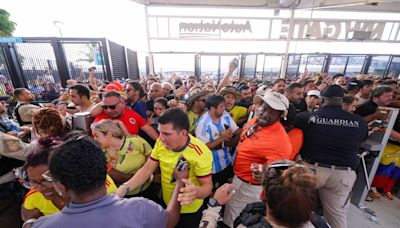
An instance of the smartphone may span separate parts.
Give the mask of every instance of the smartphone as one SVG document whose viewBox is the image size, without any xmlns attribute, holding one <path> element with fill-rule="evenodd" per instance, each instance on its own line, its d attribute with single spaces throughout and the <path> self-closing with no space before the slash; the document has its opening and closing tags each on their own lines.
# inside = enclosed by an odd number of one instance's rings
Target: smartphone
<svg viewBox="0 0 400 228">
<path fill-rule="evenodd" d="M 238 66 L 238 59 L 236 58 L 233 59 L 233 64 L 236 69 Z"/>
<path fill-rule="evenodd" d="M 74 106 L 68 106 L 65 108 L 73 110 L 78 109 Z"/>
</svg>

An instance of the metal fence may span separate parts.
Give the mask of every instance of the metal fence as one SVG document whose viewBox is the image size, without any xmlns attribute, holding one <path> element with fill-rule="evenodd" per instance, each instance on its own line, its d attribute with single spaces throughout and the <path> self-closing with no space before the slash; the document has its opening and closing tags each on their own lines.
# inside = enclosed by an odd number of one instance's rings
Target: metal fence
<svg viewBox="0 0 400 228">
<path fill-rule="evenodd" d="M 116 43 L 103 38 L 72 38 L 36 37 L 22 38 L 23 43 L 0 43 L 1 47 L 0 58 L 0 94 L 11 83 L 15 88 L 20 87 L 24 87 L 29 88 L 34 94 L 39 94 L 49 86 L 65 87 L 68 79 L 72 79 L 83 82 L 88 81 L 89 67 L 96 67 L 95 76 L 97 80 L 107 80 L 111 81 L 115 78 L 119 79 L 124 78 L 139 79 L 139 71 L 136 52 Z"/>
<path fill-rule="evenodd" d="M 11 93 L 12 89 L 12 83 L 9 70 L 8 71 L 6 59 L 4 54 L 3 47 L 1 47 L 0 52 L 0 95 L 7 95 Z"/>
</svg>

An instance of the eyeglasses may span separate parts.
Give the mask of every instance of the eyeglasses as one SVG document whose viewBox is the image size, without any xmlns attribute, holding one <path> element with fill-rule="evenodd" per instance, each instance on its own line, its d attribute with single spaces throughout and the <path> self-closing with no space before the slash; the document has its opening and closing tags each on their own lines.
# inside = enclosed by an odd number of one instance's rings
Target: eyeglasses
<svg viewBox="0 0 400 228">
<path fill-rule="evenodd" d="M 22 168 L 18 168 L 14 169 L 15 176 L 19 177 L 18 178 L 18 181 L 26 188 L 30 189 L 32 188 L 36 188 L 40 185 L 45 188 L 52 187 L 52 182 L 55 180 L 52 178 L 46 178 L 48 174 L 49 175 L 50 175 L 49 170 L 45 172 L 42 176 L 44 179 L 44 181 L 37 182 L 37 181 L 29 179 L 26 171 Z"/>
<path fill-rule="evenodd" d="M 126 92 L 135 91 L 135 89 L 129 88 L 128 89 L 127 87 Z"/>
<path fill-rule="evenodd" d="M 117 108 L 115 107 L 120 103 L 118 103 L 114 105 L 102 105 L 102 108 L 105 110 L 109 109 L 113 110 Z"/>
<path fill-rule="evenodd" d="M 50 183 L 55 181 L 49 170 L 46 171 L 46 172 L 42 174 L 42 176 L 46 181 L 50 182 Z M 80 138 L 76 139 L 79 140 L 79 139 Z"/>
</svg>

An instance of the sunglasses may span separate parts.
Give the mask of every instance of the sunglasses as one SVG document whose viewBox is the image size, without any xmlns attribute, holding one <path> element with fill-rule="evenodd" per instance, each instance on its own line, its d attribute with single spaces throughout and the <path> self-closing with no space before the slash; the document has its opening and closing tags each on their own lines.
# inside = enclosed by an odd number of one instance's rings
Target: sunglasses
<svg viewBox="0 0 400 228">
<path fill-rule="evenodd" d="M 258 124 L 255 124 L 247 128 L 248 130 L 244 133 L 240 139 L 240 143 L 241 142 L 253 135 L 257 138 L 255 139 L 259 138 L 255 135 L 259 130 L 258 128 L 257 130 Z"/>
<path fill-rule="evenodd" d="M 102 105 L 102 108 L 105 110 L 109 109 L 112 110 L 116 109 L 116 106 L 120 103 L 118 103 L 114 105 Z"/>
</svg>

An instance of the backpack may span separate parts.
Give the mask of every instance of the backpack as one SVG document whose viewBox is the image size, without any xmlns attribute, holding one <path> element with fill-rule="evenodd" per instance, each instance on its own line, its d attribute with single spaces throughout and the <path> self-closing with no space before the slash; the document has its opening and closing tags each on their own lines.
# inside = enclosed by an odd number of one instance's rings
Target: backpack
<svg viewBox="0 0 400 228">
<path fill-rule="evenodd" d="M 266 219 L 265 220 L 266 212 L 266 202 L 262 201 L 264 202 L 258 202 L 252 203 L 247 205 L 240 214 L 239 217 L 236 218 L 234 222 L 234 228 L 239 227 L 237 226 L 242 225 L 249 228 L 272 228 L 272 225 L 268 223 Z M 322 217 L 313 212 L 312 212 L 311 216 L 310 221 L 316 228 L 329 228 L 329 227 Z"/>
</svg>

